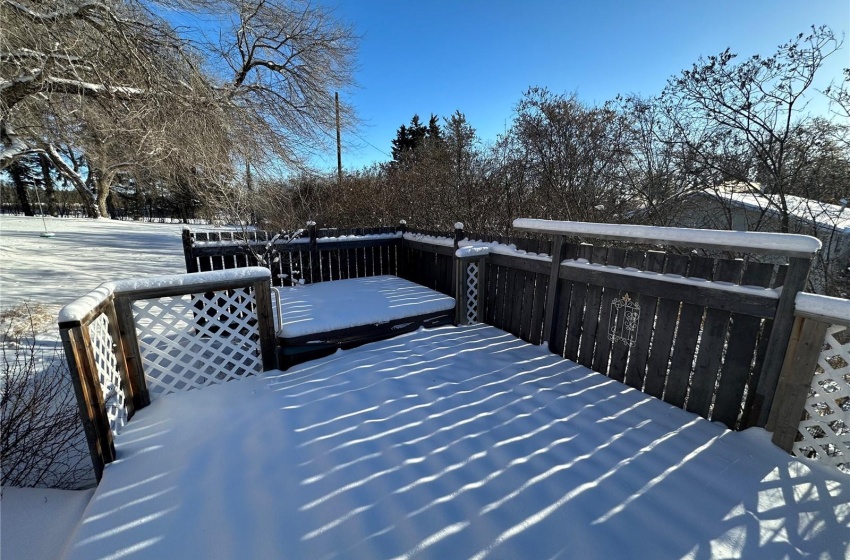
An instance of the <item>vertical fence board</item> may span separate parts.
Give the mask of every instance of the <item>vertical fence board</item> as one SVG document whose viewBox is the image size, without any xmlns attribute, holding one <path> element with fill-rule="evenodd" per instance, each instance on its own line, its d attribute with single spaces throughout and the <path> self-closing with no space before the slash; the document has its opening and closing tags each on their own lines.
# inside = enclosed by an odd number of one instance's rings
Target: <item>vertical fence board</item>
<svg viewBox="0 0 850 560">
<path fill-rule="evenodd" d="M 500 267 L 501 280 L 499 286 L 501 293 L 499 300 L 501 310 L 499 314 L 499 326 L 502 330 L 509 331 L 509 325 L 512 308 L 511 303 L 511 294 L 510 290 L 512 286 L 510 279 L 512 269 L 505 267 Z"/>
<path fill-rule="evenodd" d="M 507 331 L 519 338 L 519 327 L 522 299 L 522 283 L 519 270 L 514 268 L 508 268 L 508 285 L 506 289 L 506 296 L 505 303 L 508 313 L 506 323 Z"/>
<path fill-rule="evenodd" d="M 568 324 L 566 332 L 564 351 L 563 357 L 586 365 L 587 361 L 581 361 L 579 356 L 580 342 L 583 337 L 585 326 L 583 321 L 589 285 L 573 281 L 571 299 L 564 303 L 569 306 Z M 583 244 L 577 248 L 577 258 L 590 260 L 594 249 L 591 245 Z"/>
<path fill-rule="evenodd" d="M 373 248 L 371 247 L 365 247 L 364 250 L 364 259 L 366 272 L 365 276 L 375 276 L 375 262 Z"/>
<path fill-rule="evenodd" d="M 639 294 L 637 300 L 640 307 L 640 313 L 639 326 L 634 345 L 630 350 L 628 363 L 625 375 L 625 382 L 631 387 L 641 390 L 643 386 L 650 345 L 655 327 L 655 317 L 659 298 L 648 296 L 644 294 Z M 651 272 L 663 272 L 665 253 L 658 251 L 647 251 L 645 255 L 645 262 L 644 269 Z"/>
<path fill-rule="evenodd" d="M 520 338 L 527 342 L 531 342 L 531 338 L 530 334 L 531 328 L 531 320 L 535 288 L 536 290 L 535 274 L 530 272 L 522 272 L 520 276 L 523 286 L 522 309 L 519 325 L 520 329 Z"/>
<path fill-rule="evenodd" d="M 611 342 L 611 355 L 609 369 L 609 377 L 621 382 L 625 380 L 626 367 L 630 351 L 629 345 L 625 342 L 621 341 Z M 644 251 L 630 250 L 627 255 L 624 262 L 624 267 L 634 268 L 640 270 L 644 268 L 645 255 Z M 630 294 L 630 297 L 637 298 L 637 294 Z M 610 312 L 610 303 L 609 305 L 609 314 Z"/>
<path fill-rule="evenodd" d="M 735 428 L 741 410 L 743 395 L 750 373 L 750 368 L 756 348 L 756 344 L 762 320 L 755 317 L 732 313 L 728 346 L 723 364 L 721 368 L 720 381 L 711 417 L 712 420 L 721 422 L 731 429 Z M 773 272 L 773 265 L 762 263 L 748 263 L 742 281 L 742 285 L 759 286 L 764 287 L 768 286 Z"/>
<path fill-rule="evenodd" d="M 676 336 L 670 366 L 670 370 L 664 397 L 665 401 L 678 407 L 684 406 L 691 375 L 693 361 L 703 319 L 705 308 L 700 306 L 686 303 L 682 304 Z M 708 257 L 692 256 L 688 273 L 689 278 L 702 278 L 710 280 L 713 270 L 714 260 Z"/>
<path fill-rule="evenodd" d="M 544 342 L 543 331 L 544 312 L 546 305 L 548 292 L 549 276 L 537 274 L 536 277 L 536 286 L 531 319 L 531 331 L 529 337 L 529 341 L 533 344 L 538 345 Z M 559 321 L 560 324 L 566 321 Z"/>
<path fill-rule="evenodd" d="M 496 314 L 499 307 L 497 304 L 497 287 L 499 270 L 497 266 L 487 262 L 485 265 L 487 270 L 486 275 L 486 290 L 485 313 L 485 322 L 491 325 L 496 325 Z"/>
<path fill-rule="evenodd" d="M 665 387 L 669 362 L 675 331 L 680 309 L 680 302 L 663 298 L 659 300 L 654 334 L 651 345 L 646 371 L 645 392 L 660 399 L 663 395 Z M 680 275 L 684 275 L 687 270 L 688 258 L 682 255 L 668 254 L 665 263 L 665 273 Z"/>
<path fill-rule="evenodd" d="M 731 312 L 708 308 L 706 312 L 698 351 L 693 373 L 692 385 L 687 400 L 686 409 L 707 418 L 713 399 L 719 372 L 731 314 Z M 717 269 L 714 275 L 714 281 L 728 282 L 738 284 L 740 280 L 743 267 L 743 261 L 722 259 L 717 261 Z"/>
<path fill-rule="evenodd" d="M 600 306 L 599 318 L 596 331 L 596 346 L 593 357 L 593 369 L 598 372 L 603 374 L 608 375 L 609 356 L 612 344 L 608 336 L 609 321 L 611 314 L 611 305 L 614 299 L 621 296 L 620 291 L 607 288 L 603 290 Z M 625 259 L 625 250 L 617 247 L 609 248 L 606 263 L 607 265 L 622 266 Z"/>
<path fill-rule="evenodd" d="M 585 308 L 581 326 L 581 339 L 579 355 L 579 363 L 588 367 L 593 368 L 593 360 L 602 294 L 602 287 L 590 284 L 587 288 L 587 292 L 585 302 Z M 590 262 L 605 264 L 607 256 L 607 248 L 600 246 L 593 246 Z"/>
</svg>

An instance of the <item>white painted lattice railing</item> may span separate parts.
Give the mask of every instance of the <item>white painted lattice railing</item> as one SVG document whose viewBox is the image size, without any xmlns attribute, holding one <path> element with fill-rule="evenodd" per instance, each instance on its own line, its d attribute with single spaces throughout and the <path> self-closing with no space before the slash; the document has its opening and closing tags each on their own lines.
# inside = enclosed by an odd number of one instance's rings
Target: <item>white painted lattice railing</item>
<svg viewBox="0 0 850 560">
<path fill-rule="evenodd" d="M 200 388 L 206 385 L 227 381 L 262 371 L 262 358 L 260 354 L 258 325 L 253 311 L 256 301 L 252 290 L 247 287 L 225 291 L 221 290 L 209 293 L 139 300 L 133 302 L 133 311 L 147 388 L 152 399 L 174 392 Z"/>
<path fill-rule="evenodd" d="M 850 474 L 850 300 L 802 293 L 797 296 L 795 309 L 796 321 L 787 352 L 780 385 L 785 400 L 778 402 L 780 412 L 773 414 L 767 427 L 774 430 L 774 442 L 791 451 L 794 455 L 812 458 Z"/>
<path fill-rule="evenodd" d="M 250 267 L 236 269 L 106 283 L 63 309 L 59 315 L 59 324 L 96 475 L 99 480 L 105 464 L 115 459 L 115 451 L 112 438 L 133 415 L 135 410 L 149 404 L 151 399 L 174 392 L 195 389 L 277 367 L 275 338 L 270 297 L 270 272 L 265 268 Z"/>
<path fill-rule="evenodd" d="M 793 454 L 816 458 L 823 462 L 834 465 L 850 475 L 850 327 L 837 324 L 827 328 L 823 347 L 817 361 L 817 366 L 804 409 L 804 417 L 798 429 L 800 439 L 794 443 Z"/>
<path fill-rule="evenodd" d="M 116 435 L 127 421 L 128 413 L 126 401 L 126 393 L 115 350 L 117 344 L 111 333 L 110 324 L 106 314 L 100 314 L 89 324 L 89 333 L 98 379 L 111 432 Z"/>
<path fill-rule="evenodd" d="M 483 298 L 481 293 L 485 284 L 485 265 L 487 256 L 489 252 L 489 247 L 475 246 L 467 246 L 457 249 L 455 256 L 457 257 L 457 267 L 456 292 L 457 296 L 456 313 L 456 323 L 461 324 L 471 324 L 482 321 L 484 309 Z"/>
</svg>

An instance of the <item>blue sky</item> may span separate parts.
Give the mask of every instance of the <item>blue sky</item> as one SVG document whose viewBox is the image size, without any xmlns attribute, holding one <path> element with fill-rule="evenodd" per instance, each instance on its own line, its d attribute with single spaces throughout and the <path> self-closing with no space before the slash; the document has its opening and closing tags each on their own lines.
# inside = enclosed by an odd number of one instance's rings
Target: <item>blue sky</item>
<svg viewBox="0 0 850 560">
<path fill-rule="evenodd" d="M 777 46 L 814 25 L 828 24 L 839 36 L 850 31 L 850 2 L 846 0 L 723 0 L 704 1 L 672 0 L 619 1 L 607 0 L 564 1 L 392 0 L 322 0 L 323 4 L 335 7 L 337 17 L 351 24 L 362 37 L 357 61 L 356 86 L 340 96 L 354 107 L 363 123 L 356 132 L 343 137 L 343 166 L 353 170 L 377 161 L 387 161 L 395 131 L 417 112 L 425 121 L 431 113 L 444 117 L 460 109 L 485 142 L 494 140 L 511 120 L 514 107 L 529 86 L 545 86 L 555 93 L 576 92 L 585 103 L 601 103 L 621 93 L 655 94 L 661 91 L 668 77 L 690 67 L 701 56 L 716 54 L 728 47 L 741 56 L 773 54 Z M 847 44 L 822 72 L 823 86 L 850 64 Z M 314 161 L 321 170 L 335 169 L 336 159 L 334 151 Z"/>
</svg>

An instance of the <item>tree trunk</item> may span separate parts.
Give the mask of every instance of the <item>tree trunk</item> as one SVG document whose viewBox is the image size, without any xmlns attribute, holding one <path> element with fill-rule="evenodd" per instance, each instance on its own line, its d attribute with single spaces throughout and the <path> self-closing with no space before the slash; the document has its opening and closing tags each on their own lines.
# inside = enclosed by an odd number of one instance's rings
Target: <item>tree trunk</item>
<svg viewBox="0 0 850 560">
<path fill-rule="evenodd" d="M 47 210 L 50 215 L 55 217 L 58 216 L 58 210 L 56 205 L 55 188 L 54 182 L 50 170 L 49 158 L 44 154 L 40 153 L 39 157 L 47 199 Z"/>
<path fill-rule="evenodd" d="M 35 216 L 29 199 L 29 195 L 25 178 L 25 171 L 24 166 L 17 161 L 8 167 L 9 172 L 12 178 L 18 198 L 25 216 Z"/>
<path fill-rule="evenodd" d="M 134 195 L 133 216 L 134 221 L 139 221 L 143 219 L 143 213 L 145 201 L 144 200 L 144 194 L 142 189 L 137 182 L 135 185 Z"/>
<path fill-rule="evenodd" d="M 110 193 L 111 183 L 115 173 L 107 172 L 105 173 L 97 173 L 95 179 L 94 184 L 96 195 L 96 204 L 99 215 L 99 217 L 105 217 L 110 216 L 107 205 L 107 200 Z"/>
<path fill-rule="evenodd" d="M 51 144 L 45 147 L 48 156 L 56 169 L 74 186 L 75 190 L 79 193 L 86 212 L 89 218 L 97 218 L 101 216 L 98 211 L 94 198 L 91 191 L 85 183 L 80 174 L 68 165 L 59 153 L 55 146 Z"/>
</svg>

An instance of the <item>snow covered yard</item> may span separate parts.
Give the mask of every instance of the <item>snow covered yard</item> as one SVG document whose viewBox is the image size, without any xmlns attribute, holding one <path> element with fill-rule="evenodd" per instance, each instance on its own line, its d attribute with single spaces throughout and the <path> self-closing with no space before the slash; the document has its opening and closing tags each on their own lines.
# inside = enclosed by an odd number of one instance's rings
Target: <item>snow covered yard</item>
<svg viewBox="0 0 850 560">
<path fill-rule="evenodd" d="M 36 352 L 48 355 L 60 345 L 56 316 L 61 307 L 107 280 L 142 275 L 181 273 L 185 270 L 180 235 L 183 225 L 103 220 L 46 218 L 47 229 L 56 235 L 49 238 L 38 235 L 45 230 L 41 218 L 1 215 L 0 223 L 0 312 L 29 301 L 37 311 Z M 50 558 L 57 557 L 90 497 L 91 490 L 76 492 L 41 489 L 4 489 L 1 503 L 0 554 L 3 558 Z M 49 520 L 50 532 L 45 532 L 45 520 Z"/>
<path fill-rule="evenodd" d="M 0 306 L 7 308 L 25 301 L 34 301 L 49 305 L 57 312 L 61 307 L 108 280 L 137 276 L 180 273 L 185 271 L 181 240 L 182 225 L 125 221 L 64 218 L 46 218 L 47 229 L 57 235 L 51 238 L 39 237 L 44 228 L 40 217 L 33 218 L 3 215 L 0 219 L 0 260 L 4 264 L 0 268 Z M 203 230 L 200 226 L 192 225 L 193 230 Z"/>
</svg>

